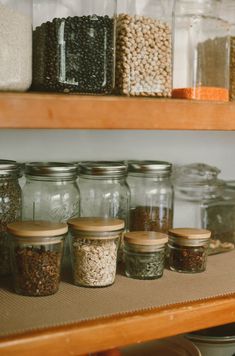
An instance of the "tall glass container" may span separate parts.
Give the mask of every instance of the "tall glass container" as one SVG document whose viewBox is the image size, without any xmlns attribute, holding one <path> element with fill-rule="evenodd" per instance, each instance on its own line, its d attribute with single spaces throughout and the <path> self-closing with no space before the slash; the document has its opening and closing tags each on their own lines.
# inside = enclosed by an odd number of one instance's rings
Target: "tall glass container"
<svg viewBox="0 0 235 356">
<path fill-rule="evenodd" d="M 40 90 L 69 93 L 67 92 L 74 92 L 92 94 L 107 94 L 111 92 L 114 86 L 115 44 L 116 12 L 117 0 L 72 0 L 68 1 L 60 0 L 52 0 L 48 1 L 40 0 L 34 0 L 34 20 L 33 43 L 33 89 Z"/>
<path fill-rule="evenodd" d="M 229 101 L 229 23 L 221 18 L 222 15 L 221 10 L 222 0 L 176 0 L 174 10 L 174 43 L 173 88 L 172 97 L 177 98 L 207 100 L 214 100 Z"/>
</svg>

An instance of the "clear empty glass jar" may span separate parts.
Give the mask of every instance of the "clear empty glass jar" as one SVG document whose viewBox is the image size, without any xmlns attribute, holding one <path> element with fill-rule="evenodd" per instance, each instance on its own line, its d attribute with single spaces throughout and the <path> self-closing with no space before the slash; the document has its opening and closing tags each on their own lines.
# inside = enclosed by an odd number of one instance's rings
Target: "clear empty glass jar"
<svg viewBox="0 0 235 356">
<path fill-rule="evenodd" d="M 165 258 L 165 247 L 168 240 L 167 235 L 161 233 L 151 232 L 130 232 L 125 234 L 124 239 L 124 252 L 125 272 L 126 276 L 131 278 L 147 280 L 156 279 L 162 277 L 164 268 Z"/>
<path fill-rule="evenodd" d="M 124 227 L 124 221 L 117 219 L 88 218 L 69 219 L 68 223 L 71 229 L 71 243 L 70 241 L 74 284 L 77 285 L 87 287 L 103 287 L 111 285 L 114 283 L 116 275 L 117 259 L 117 253 Z"/>
<path fill-rule="evenodd" d="M 53 294 L 57 292 L 59 287 L 61 266 L 63 251 L 64 237 L 68 230 L 67 224 L 61 223 L 54 223 L 43 221 L 31 222 L 33 221 L 26 221 L 22 222 L 16 222 L 8 225 L 8 231 L 11 235 L 11 254 L 13 281 L 15 292 L 18 294 L 30 296 L 45 296 Z"/>
<path fill-rule="evenodd" d="M 192 273 L 197 273 L 205 271 L 207 262 L 209 243 L 211 232 L 207 230 L 190 228 L 177 228 L 169 230 L 168 254 L 168 262 L 170 269 L 177 272 Z"/>
</svg>

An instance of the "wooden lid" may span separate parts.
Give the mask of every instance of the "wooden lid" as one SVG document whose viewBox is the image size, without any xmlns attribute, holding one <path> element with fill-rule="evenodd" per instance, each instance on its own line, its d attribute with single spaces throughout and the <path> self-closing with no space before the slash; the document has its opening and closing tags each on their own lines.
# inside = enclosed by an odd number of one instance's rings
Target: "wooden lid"
<svg viewBox="0 0 235 356">
<path fill-rule="evenodd" d="M 111 218 L 86 217 L 83 217 L 79 218 L 69 219 L 68 224 L 72 229 L 80 231 L 100 232 L 104 232 L 115 231 L 123 229 L 125 224 L 123 220 Z"/>
<path fill-rule="evenodd" d="M 134 232 L 129 232 L 125 234 L 124 239 L 127 242 L 131 244 L 140 245 L 153 246 L 163 245 L 167 243 L 168 241 L 168 236 L 165 234 L 157 232 L 149 231 L 136 231 Z"/>
<path fill-rule="evenodd" d="M 67 224 L 63 223 L 57 223 L 45 221 L 20 221 L 9 224 L 8 223 L 7 229 L 8 227 L 8 232 L 15 236 L 22 237 L 51 237 L 63 235 L 67 233 L 68 229 L 68 228 Z"/>
<path fill-rule="evenodd" d="M 176 228 L 174 229 L 170 229 L 169 231 L 169 235 L 175 237 L 183 238 L 192 240 L 195 239 L 208 239 L 211 237 L 211 233 L 209 230 L 192 228 Z"/>
</svg>

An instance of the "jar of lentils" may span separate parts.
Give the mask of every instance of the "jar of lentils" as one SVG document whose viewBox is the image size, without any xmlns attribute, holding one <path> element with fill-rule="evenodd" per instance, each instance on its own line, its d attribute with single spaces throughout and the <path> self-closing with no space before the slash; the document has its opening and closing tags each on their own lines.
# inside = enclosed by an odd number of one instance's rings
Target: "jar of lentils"
<svg viewBox="0 0 235 356">
<path fill-rule="evenodd" d="M 170 269 L 177 272 L 192 273 L 197 273 L 205 271 L 206 267 L 209 245 L 211 234 L 209 230 L 189 228 L 177 228 L 169 230 L 169 240 L 168 247 L 169 261 L 169 265 Z"/>
<path fill-rule="evenodd" d="M 116 14 L 117 0 L 72 0 L 68 1 L 60 0 L 52 0 L 48 1 L 40 0 L 34 0 L 34 15 L 33 48 L 33 88 L 36 90 L 67 93 L 72 92 L 92 94 L 107 94 L 112 92 L 114 85 L 115 47 L 115 31 L 116 25 L 115 20 Z"/>
<path fill-rule="evenodd" d="M 63 245 L 64 237 L 68 230 L 67 224 L 61 223 L 53 223 L 45 221 L 38 221 L 36 222 L 28 221 L 16 222 L 8 225 L 8 230 L 11 235 L 11 254 L 13 278 L 15 292 L 18 294 L 30 296 L 45 296 L 54 294 L 58 291 L 60 279 L 61 263 L 63 252 Z"/>
<path fill-rule="evenodd" d="M 19 183 L 19 179 L 21 175 L 21 166 L 14 161 L 6 160 L 0 160 L 0 275 L 6 275 L 10 273 L 10 259 L 9 240 L 7 232 L 7 224 L 15 221 L 21 218 L 22 208 L 22 196 L 21 189 Z"/>
<path fill-rule="evenodd" d="M 72 260 L 74 285 L 89 287 L 105 287 L 113 284 L 115 280 L 117 261 L 117 254 L 120 241 L 124 226 L 124 221 L 116 219 L 88 218 L 69 219 L 68 223 L 71 229 L 71 243 L 70 241 Z"/>
<path fill-rule="evenodd" d="M 126 276 L 131 278 L 147 280 L 156 279 L 162 277 L 164 268 L 165 256 L 165 247 L 168 240 L 167 235 L 161 233 L 151 232 L 130 232 L 125 234 L 124 239 L 124 250 L 125 272 Z"/>
</svg>

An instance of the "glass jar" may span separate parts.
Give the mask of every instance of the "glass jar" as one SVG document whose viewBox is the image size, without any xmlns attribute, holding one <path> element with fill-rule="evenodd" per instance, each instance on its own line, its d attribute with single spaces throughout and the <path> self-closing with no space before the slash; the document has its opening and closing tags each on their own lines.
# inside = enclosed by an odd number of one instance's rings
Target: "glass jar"
<svg viewBox="0 0 235 356">
<path fill-rule="evenodd" d="M 117 20 L 117 38 L 116 61 L 116 91 L 120 94 L 131 96 L 171 97 L 172 81 L 172 46 L 171 25 L 172 21 L 171 10 L 171 6 L 169 6 L 169 1 L 162 1 L 158 0 L 154 1 L 142 0 L 126 0 L 123 7 L 120 10 Z"/>
<path fill-rule="evenodd" d="M 174 10 L 174 43 L 173 88 L 172 97 L 177 98 L 204 100 L 212 100 L 229 101 L 229 96 L 229 23 L 221 18 L 221 10 L 222 0 L 176 0 Z"/>
<path fill-rule="evenodd" d="M 156 279 L 162 277 L 164 268 L 165 256 L 165 246 L 168 240 L 167 235 L 161 233 L 151 232 L 130 232 L 125 234 L 124 239 L 124 251 L 125 271 L 125 275 L 131 278 L 147 280 Z"/>
<path fill-rule="evenodd" d="M 25 91 L 30 87 L 32 79 L 32 4 L 31 0 L 23 0 L 19 1 L 11 0 L 0 0 L 0 41 L 1 45 L 0 62 L 0 91 Z"/>
<path fill-rule="evenodd" d="M 75 285 L 87 287 L 105 287 L 113 284 L 116 276 L 117 256 L 118 249 L 121 237 L 124 227 L 124 221 L 117 219 L 89 218 L 80 218 L 68 220 L 68 223 L 71 229 L 71 249 L 73 272 L 73 279 Z"/>
<path fill-rule="evenodd" d="M 127 181 L 129 185 L 131 193 L 130 214 L 130 218 L 129 227 L 130 231 L 153 231 L 167 233 L 170 228 L 172 228 L 173 218 L 173 208 L 174 192 L 170 177 L 171 178 L 172 165 L 170 163 L 162 161 L 130 161 L 128 165 L 128 177 Z"/>
<path fill-rule="evenodd" d="M 61 263 L 63 252 L 63 245 L 64 237 L 68 230 L 67 224 L 63 223 L 53 223 L 45 221 L 39 221 L 35 222 L 31 221 L 26 221 L 22 222 L 16 222 L 8 225 L 8 231 L 11 235 L 11 255 L 13 279 L 15 292 L 18 294 L 29 296 L 45 296 L 54 294 L 58 291 L 60 279 Z"/>
<path fill-rule="evenodd" d="M 72 0 L 68 1 L 60 0 L 52 0 L 48 1 L 40 0 L 34 0 L 34 20 L 33 43 L 33 89 L 38 90 L 69 93 L 70 92 L 93 94 L 106 94 L 111 93 L 114 86 L 115 44 L 116 10 L 117 0 Z"/>
<path fill-rule="evenodd" d="M 0 160 L 0 275 L 6 275 L 10 273 L 10 259 L 9 240 L 7 232 L 7 224 L 15 221 L 21 218 L 22 208 L 22 195 L 21 190 L 18 179 L 21 175 L 21 168 L 19 164 L 14 161 L 6 160 Z"/>
<path fill-rule="evenodd" d="M 173 271 L 187 273 L 197 273 L 205 271 L 206 267 L 208 253 L 209 243 L 211 232 L 207 230 L 190 228 L 187 229 L 183 228 L 178 228 L 169 230 L 169 239 L 168 246 L 169 262 L 168 260 L 169 268 Z"/>
</svg>

